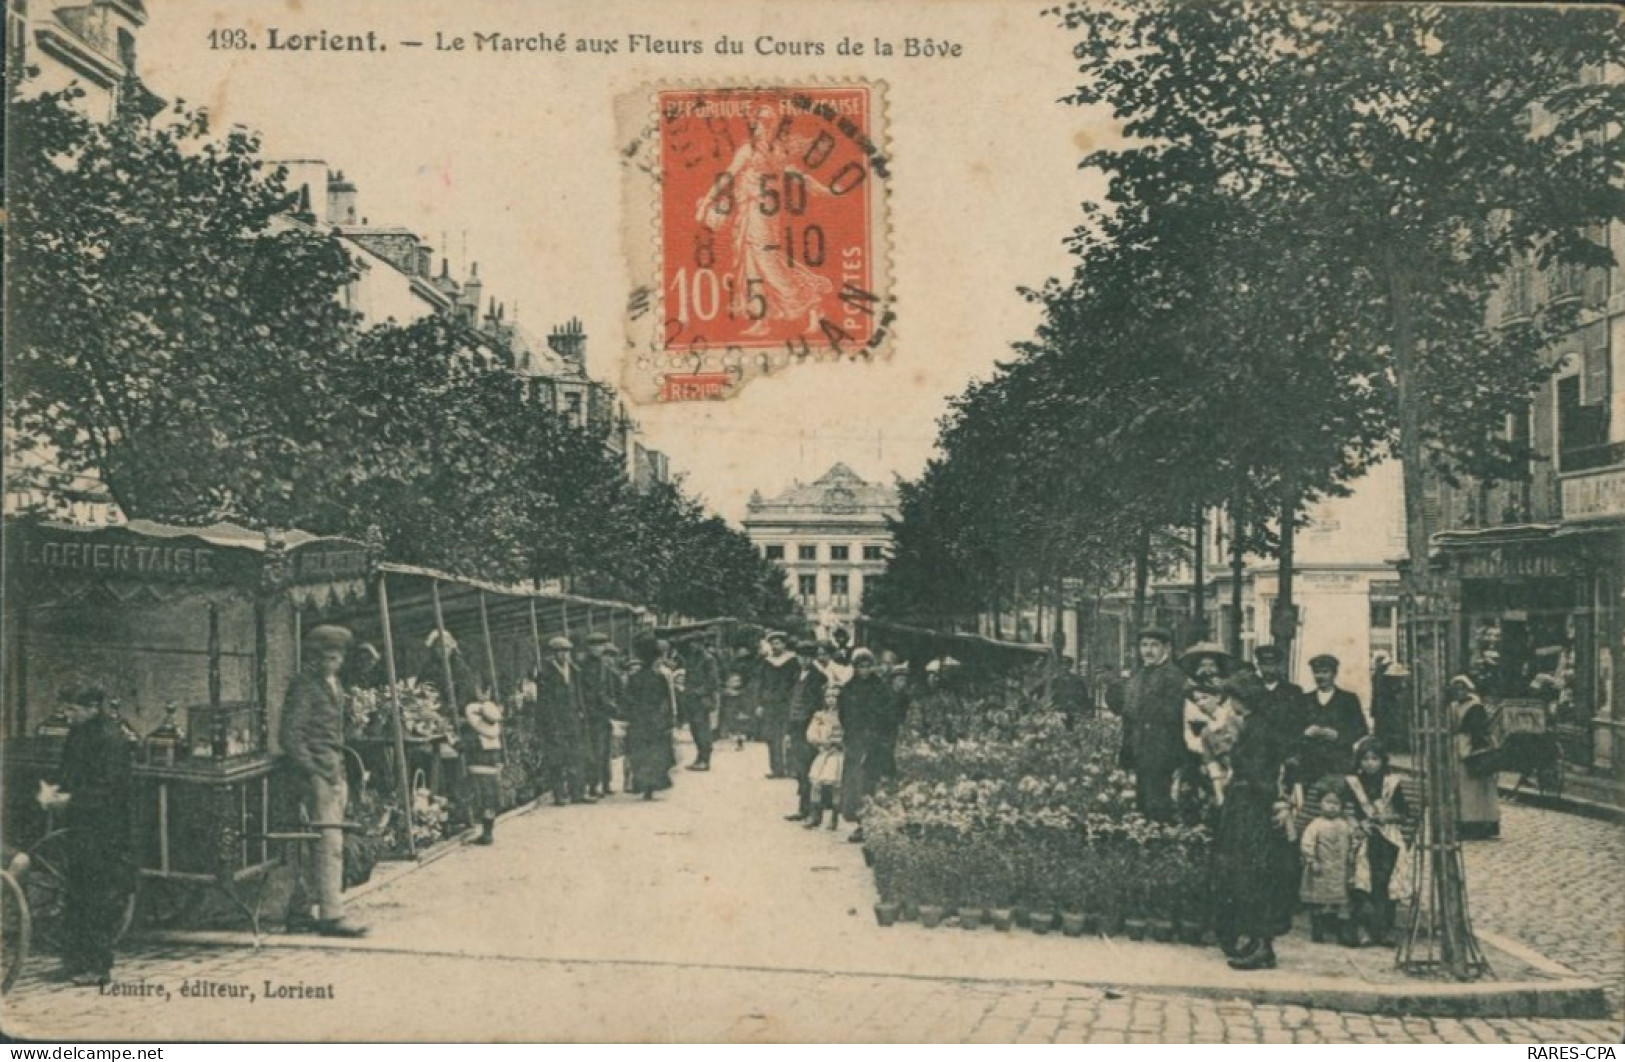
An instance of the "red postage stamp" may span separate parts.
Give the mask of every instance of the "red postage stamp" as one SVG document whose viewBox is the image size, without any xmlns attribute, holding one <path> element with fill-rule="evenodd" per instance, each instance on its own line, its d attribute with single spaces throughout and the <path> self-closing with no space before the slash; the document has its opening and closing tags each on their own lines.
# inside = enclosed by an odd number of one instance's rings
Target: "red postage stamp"
<svg viewBox="0 0 1625 1062">
<path fill-rule="evenodd" d="M 636 277 L 628 318 L 635 354 L 627 380 L 635 398 L 666 402 L 729 397 L 753 374 L 769 373 L 806 360 L 869 359 L 884 353 L 892 327 L 884 209 L 890 161 L 882 147 L 880 93 L 872 83 L 754 87 L 686 87 L 653 90 L 646 104 L 654 113 L 627 153 L 637 185 L 647 186 L 657 214 L 652 261 L 637 240 L 629 241 Z M 626 204 L 631 211 L 642 196 L 632 194 Z"/>
</svg>

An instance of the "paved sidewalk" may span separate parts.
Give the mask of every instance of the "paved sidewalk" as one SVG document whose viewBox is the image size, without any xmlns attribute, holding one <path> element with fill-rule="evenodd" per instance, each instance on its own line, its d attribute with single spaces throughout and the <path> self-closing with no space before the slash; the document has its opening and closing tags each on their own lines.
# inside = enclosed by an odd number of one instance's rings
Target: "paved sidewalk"
<svg viewBox="0 0 1625 1062">
<path fill-rule="evenodd" d="M 1351 1006 L 1389 979 L 1413 1000 L 1424 986 L 1394 976 L 1384 955 L 1288 941 L 1281 948 L 1282 970 L 1247 976 L 1228 970 L 1214 951 L 1188 947 L 902 926 L 881 930 L 872 919 L 872 880 L 845 832 L 809 831 L 781 821 L 794 796 L 789 784 L 762 780 L 765 756 L 754 746 L 741 753 L 719 748 L 711 774 L 679 773 L 677 788 L 652 804 L 617 796 L 597 806 L 539 810 L 503 822 L 495 848 L 466 848 L 358 898 L 354 913 L 375 930 L 367 940 L 340 948 L 311 937 L 274 937 L 261 949 L 205 946 L 248 943 L 247 934 L 198 934 L 148 949 L 121 964 L 120 977 L 169 986 L 168 1003 L 27 983 L 7 1002 L 7 1031 L 151 1029 L 154 1035 L 385 1038 L 489 1037 L 504 1029 L 519 1039 L 1035 1039 L 1392 1039 L 1616 1041 L 1619 1021 L 1381 1018 L 1259 999 L 1260 985 L 1321 991 L 1300 998 Z M 244 984 L 264 995 L 262 981 L 333 983 L 337 1001 L 181 999 L 176 994 L 187 976 Z M 1474 912 L 1488 894 L 1496 911 L 1547 926 L 1551 911 L 1500 900 L 1474 876 Z M 1515 824 L 1509 816 L 1508 856 L 1536 847 L 1546 822 Z M 1584 909 L 1582 920 L 1608 916 L 1617 901 Z M 488 997 L 491 1022 L 468 1024 Z"/>
</svg>

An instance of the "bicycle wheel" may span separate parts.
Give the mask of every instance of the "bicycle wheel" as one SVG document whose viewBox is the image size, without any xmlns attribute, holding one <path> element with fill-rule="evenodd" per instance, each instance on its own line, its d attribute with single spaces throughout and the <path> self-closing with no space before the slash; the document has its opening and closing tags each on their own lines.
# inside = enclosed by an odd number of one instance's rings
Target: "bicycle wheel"
<svg viewBox="0 0 1625 1062">
<path fill-rule="evenodd" d="M 0 871 L 0 995 L 10 991 L 27 960 L 32 936 L 32 922 L 26 896 L 17 879 L 10 872 Z"/>
<path fill-rule="evenodd" d="M 71 828 L 64 828 L 46 834 L 28 850 L 29 868 L 21 883 L 29 906 L 35 933 L 39 942 L 54 954 L 61 954 L 66 940 L 66 922 L 65 915 L 69 869 L 74 858 Z M 114 942 L 122 939 L 128 931 L 133 920 L 136 896 L 133 888 L 125 899 Z"/>
</svg>

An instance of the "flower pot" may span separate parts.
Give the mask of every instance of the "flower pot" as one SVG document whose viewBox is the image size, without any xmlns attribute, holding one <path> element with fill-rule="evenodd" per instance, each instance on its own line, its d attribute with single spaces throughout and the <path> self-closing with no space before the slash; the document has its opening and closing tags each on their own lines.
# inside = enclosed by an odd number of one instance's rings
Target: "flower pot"
<svg viewBox="0 0 1625 1062">
<path fill-rule="evenodd" d="M 1182 942 L 1189 945 L 1199 946 L 1203 943 L 1206 932 L 1206 928 L 1202 923 L 1194 921 L 1181 921 L 1179 929 L 1179 937 Z"/>
<path fill-rule="evenodd" d="M 1018 906 L 1011 909 L 1014 926 L 1025 929 L 1030 926 L 1030 917 L 1031 913 L 1028 908 Z"/>
<path fill-rule="evenodd" d="M 922 925 L 928 928 L 935 928 L 940 925 L 945 915 L 945 910 L 943 906 L 934 904 L 920 904 L 918 909 L 919 918 Z"/>
<path fill-rule="evenodd" d="M 988 914 L 989 920 L 996 931 L 1005 932 L 1011 930 L 1014 920 L 1014 911 L 1010 908 L 990 908 Z"/>
<path fill-rule="evenodd" d="M 1124 921 L 1124 932 L 1131 941 L 1144 941 L 1147 931 L 1147 925 L 1146 920 L 1139 918 L 1131 918 Z"/>
<path fill-rule="evenodd" d="M 983 919 L 983 909 L 975 907 L 961 908 L 958 915 L 960 927 L 967 930 L 974 930 L 979 928 Z"/>
<path fill-rule="evenodd" d="M 918 917 L 918 906 L 915 901 L 906 899 L 899 902 L 899 921 L 915 921 Z"/>
<path fill-rule="evenodd" d="M 1119 911 L 1100 915 L 1100 932 L 1107 937 L 1118 937 L 1123 935 L 1124 929 L 1124 916 Z"/>
<path fill-rule="evenodd" d="M 899 905 L 891 902 L 881 902 L 873 906 L 877 922 L 882 927 L 889 927 L 896 923 L 899 913 Z"/>
<path fill-rule="evenodd" d="M 1100 914 L 1093 912 L 1087 912 L 1082 915 L 1083 925 L 1083 934 L 1090 936 L 1098 935 L 1101 931 L 1102 920 Z"/>
<path fill-rule="evenodd" d="M 1152 939 L 1159 942 L 1171 942 L 1175 933 L 1175 927 L 1172 920 L 1159 918 L 1151 921 L 1149 928 L 1149 934 Z"/>
<path fill-rule="evenodd" d="M 1063 912 L 1061 916 L 1061 929 L 1065 936 L 1075 938 L 1083 936 L 1086 928 L 1085 917 L 1082 913 Z"/>
<path fill-rule="evenodd" d="M 1034 934 L 1045 935 L 1053 928 L 1055 920 L 1054 914 L 1050 912 L 1033 912 L 1030 917 L 1030 924 Z"/>
</svg>

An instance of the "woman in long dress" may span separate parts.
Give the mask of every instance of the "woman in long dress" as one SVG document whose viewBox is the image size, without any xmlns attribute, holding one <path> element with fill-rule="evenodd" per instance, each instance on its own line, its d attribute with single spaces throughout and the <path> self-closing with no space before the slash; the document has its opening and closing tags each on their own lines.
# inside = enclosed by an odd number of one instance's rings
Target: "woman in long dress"
<svg viewBox="0 0 1625 1062">
<path fill-rule="evenodd" d="M 627 725 L 625 740 L 629 778 L 623 788 L 628 792 L 640 792 L 645 800 L 652 800 L 654 792 L 670 787 L 669 772 L 674 761 L 672 741 L 672 687 L 666 671 L 655 666 L 660 651 L 652 635 L 638 638 L 634 646 L 634 655 L 641 665 L 629 676 L 621 702 Z"/>
<path fill-rule="evenodd" d="M 1272 939 L 1288 924 L 1297 886 L 1290 844 L 1276 816 L 1286 744 L 1280 722 L 1269 715 L 1272 702 L 1257 679 L 1244 672 L 1225 681 L 1221 688 L 1225 703 L 1239 718 L 1238 734 L 1230 751 L 1230 772 L 1214 840 L 1213 897 L 1215 926 L 1221 946 L 1235 969 L 1246 970 L 1274 968 L 1276 962 Z"/>
<path fill-rule="evenodd" d="M 1459 802 L 1458 832 L 1461 839 L 1490 839 L 1499 837 L 1499 813 L 1497 783 L 1497 774 L 1492 765 L 1481 768 L 1473 763 L 1473 754 L 1490 754 L 1494 747 L 1488 710 L 1478 695 L 1476 684 L 1466 675 L 1458 675 L 1450 681 L 1452 733 L 1454 747 L 1453 768 Z"/>
</svg>

